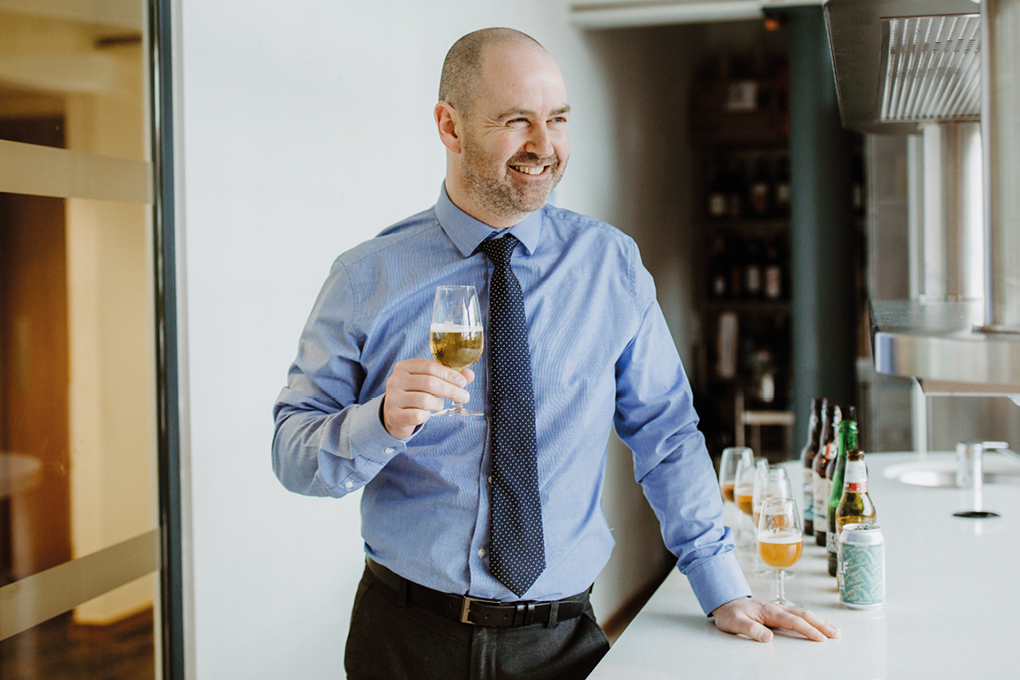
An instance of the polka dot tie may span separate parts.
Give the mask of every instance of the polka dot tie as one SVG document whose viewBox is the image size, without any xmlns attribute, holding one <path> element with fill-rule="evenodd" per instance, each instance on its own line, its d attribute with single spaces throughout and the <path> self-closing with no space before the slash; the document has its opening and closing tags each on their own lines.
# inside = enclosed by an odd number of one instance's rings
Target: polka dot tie
<svg viewBox="0 0 1020 680">
<path fill-rule="evenodd" d="M 489 347 L 491 378 L 491 435 L 490 572 L 519 598 L 529 589 L 546 567 L 540 496 L 538 489 L 534 394 L 523 296 L 519 282 L 511 269 L 511 255 L 519 240 L 508 234 L 500 238 L 485 241 L 478 247 L 493 263 L 489 295 Z"/>
</svg>

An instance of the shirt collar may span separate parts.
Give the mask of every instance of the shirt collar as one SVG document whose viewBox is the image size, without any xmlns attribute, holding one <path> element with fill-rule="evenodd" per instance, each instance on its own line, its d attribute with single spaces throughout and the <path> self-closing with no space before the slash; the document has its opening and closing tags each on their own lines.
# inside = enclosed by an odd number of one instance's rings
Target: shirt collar
<svg viewBox="0 0 1020 680">
<path fill-rule="evenodd" d="M 464 257 L 472 255 L 481 242 L 495 235 L 511 232 L 521 243 L 529 256 L 537 247 L 541 231 L 543 209 L 529 214 L 521 222 L 507 229 L 497 229 L 489 226 L 469 215 L 454 204 L 447 194 L 444 181 L 435 208 L 435 213 L 443 229 Z"/>
</svg>

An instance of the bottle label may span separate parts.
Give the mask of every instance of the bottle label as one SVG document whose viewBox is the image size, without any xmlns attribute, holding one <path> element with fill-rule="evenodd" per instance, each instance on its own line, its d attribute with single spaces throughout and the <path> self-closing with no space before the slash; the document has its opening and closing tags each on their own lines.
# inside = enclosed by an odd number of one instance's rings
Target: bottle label
<svg viewBox="0 0 1020 680">
<path fill-rule="evenodd" d="M 804 517 L 805 521 L 813 518 L 813 499 L 814 481 L 813 477 L 814 473 L 812 469 L 804 467 L 803 473 Z"/>
<path fill-rule="evenodd" d="M 867 474 L 865 464 L 863 460 L 856 460 L 854 461 L 848 461 L 846 465 L 844 480 L 846 484 L 867 484 Z"/>
<path fill-rule="evenodd" d="M 827 480 L 816 472 L 813 471 L 814 484 L 813 507 L 814 526 L 816 531 L 826 532 L 827 528 L 827 496 L 826 492 Z"/>
<path fill-rule="evenodd" d="M 709 215 L 712 217 L 722 217 L 726 215 L 727 207 L 726 195 L 721 192 L 714 192 L 709 195 L 708 201 L 709 203 Z"/>
<path fill-rule="evenodd" d="M 778 299 L 781 295 L 781 272 L 779 266 L 769 265 L 765 271 L 765 293 L 767 298 L 772 299 Z"/>
<path fill-rule="evenodd" d="M 780 204 L 788 204 L 790 201 L 790 187 L 789 183 L 783 182 L 779 182 L 776 186 L 776 202 Z"/>
<path fill-rule="evenodd" d="M 722 275 L 715 275 L 712 280 L 712 292 L 715 297 L 723 297 L 726 293 L 726 277 Z"/>
<path fill-rule="evenodd" d="M 831 530 L 827 531 L 826 536 L 826 548 L 828 554 L 835 556 L 837 553 L 839 529 L 838 524 Z"/>
<path fill-rule="evenodd" d="M 746 290 L 748 294 L 757 294 L 761 289 L 761 268 L 757 265 L 749 265 L 746 270 Z"/>
</svg>

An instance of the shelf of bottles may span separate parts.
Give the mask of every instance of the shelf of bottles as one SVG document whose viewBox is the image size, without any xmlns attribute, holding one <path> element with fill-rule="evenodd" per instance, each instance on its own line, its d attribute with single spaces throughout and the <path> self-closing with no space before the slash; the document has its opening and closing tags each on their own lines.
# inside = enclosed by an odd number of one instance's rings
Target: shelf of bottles
<svg viewBox="0 0 1020 680">
<path fill-rule="evenodd" d="M 790 302 L 790 174 L 788 144 L 788 77 L 783 57 L 758 55 L 746 58 L 730 57 L 713 59 L 703 64 L 692 96 L 691 137 L 696 151 L 698 212 L 701 252 L 702 357 L 700 394 L 702 425 L 711 453 L 717 456 L 735 441 L 737 395 L 741 393 L 746 409 L 787 411 L 790 400 L 791 307 Z M 765 427 L 761 433 L 762 448 L 779 454 L 785 448 L 787 433 Z"/>
</svg>

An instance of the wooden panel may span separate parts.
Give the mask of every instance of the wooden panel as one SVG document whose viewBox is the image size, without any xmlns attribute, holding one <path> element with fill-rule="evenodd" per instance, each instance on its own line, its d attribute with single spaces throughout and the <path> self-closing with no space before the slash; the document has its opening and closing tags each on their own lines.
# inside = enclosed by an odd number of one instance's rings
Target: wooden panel
<svg viewBox="0 0 1020 680">
<path fill-rule="evenodd" d="M 17 579 L 57 565 L 71 559 L 69 493 L 68 384 L 69 378 L 65 230 L 65 203 L 63 199 L 0 193 L 0 450 L 31 455 L 42 461 L 43 469 L 39 484 L 13 498 L 13 545 L 12 566 L 19 572 L 12 575 Z M 52 136 L 62 134 L 62 126 L 49 119 L 37 119 L 34 126 L 19 120 L 17 133 L 27 141 L 58 146 L 64 142 Z M 10 126 L 9 122 L 0 120 L 0 126 Z"/>
</svg>

